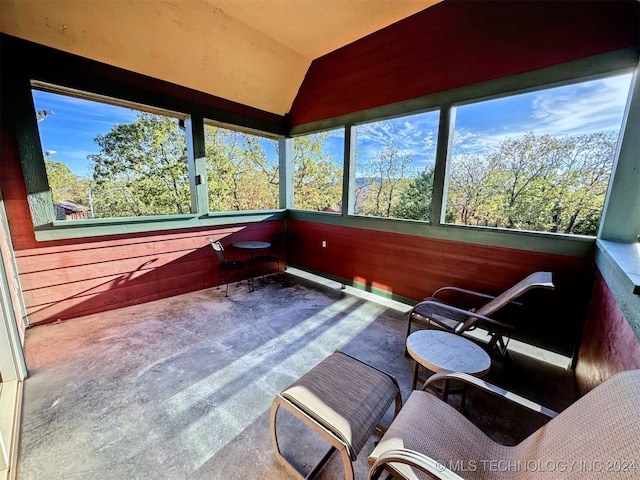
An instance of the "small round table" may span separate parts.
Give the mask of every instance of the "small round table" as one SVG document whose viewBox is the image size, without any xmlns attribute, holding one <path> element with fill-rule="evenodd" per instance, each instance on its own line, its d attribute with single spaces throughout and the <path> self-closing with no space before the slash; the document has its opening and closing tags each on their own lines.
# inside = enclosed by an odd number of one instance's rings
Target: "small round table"
<svg viewBox="0 0 640 480">
<path fill-rule="evenodd" d="M 267 249 L 272 245 L 268 242 L 260 241 L 249 240 L 247 241 L 239 241 L 231 244 L 236 248 L 247 250 L 250 252 L 249 269 L 248 287 L 250 292 L 254 291 L 253 263 L 254 252 L 257 250 Z"/>
<path fill-rule="evenodd" d="M 481 347 L 470 340 L 459 335 L 439 330 L 419 330 L 408 336 L 406 343 L 408 352 L 415 361 L 412 380 L 412 391 L 417 386 L 419 364 L 433 372 L 451 371 L 465 373 L 480 377 L 486 374 L 490 370 L 491 362 L 490 356 Z M 442 399 L 446 402 L 448 393 L 448 381 L 444 381 L 442 388 Z M 464 405 L 464 389 L 462 403 Z"/>
</svg>

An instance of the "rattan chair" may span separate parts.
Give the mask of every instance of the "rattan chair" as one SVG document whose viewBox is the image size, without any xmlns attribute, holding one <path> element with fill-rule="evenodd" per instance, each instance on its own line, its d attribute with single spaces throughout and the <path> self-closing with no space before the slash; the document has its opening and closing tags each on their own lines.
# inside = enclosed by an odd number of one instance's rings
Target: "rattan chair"
<svg viewBox="0 0 640 480">
<path fill-rule="evenodd" d="M 489 316 L 511 303 L 526 292 L 536 288 L 549 289 L 554 289 L 551 272 L 534 272 L 498 296 L 493 296 L 457 287 L 447 286 L 439 289 L 430 297 L 416 304 L 408 314 L 407 338 L 411 333 L 413 324 L 423 325 L 428 328 L 438 328 L 458 334 L 463 334 L 480 326 L 486 330 L 490 336 L 487 346 L 488 351 L 496 350 L 504 356 L 507 352 L 506 348 L 509 340 L 513 325 L 490 318 Z M 465 309 L 443 301 L 438 297 L 451 292 L 481 301 L 487 302 L 477 308 Z"/>
<path fill-rule="evenodd" d="M 426 383 L 447 379 L 459 380 L 548 416 L 551 420 L 515 446 L 504 446 L 493 441 L 457 410 L 426 391 L 415 389 L 369 458 L 371 467 L 369 479 L 377 478 L 383 470 L 390 473 L 397 479 L 420 480 L 432 478 L 477 480 L 482 479 L 587 480 L 594 479 L 640 479 L 640 370 L 630 370 L 613 375 L 559 414 L 472 376 L 448 372 L 433 375 Z"/>
<path fill-rule="evenodd" d="M 225 297 L 228 297 L 228 289 L 231 271 L 235 271 L 237 276 L 237 284 L 240 285 L 241 281 L 240 276 L 240 272 L 245 266 L 245 262 L 241 261 L 231 261 L 227 259 L 225 250 L 221 242 L 213 240 L 210 238 L 208 239 L 214 250 L 219 261 L 219 271 L 217 287 L 219 289 L 222 271 L 226 271 L 226 282 Z"/>
</svg>

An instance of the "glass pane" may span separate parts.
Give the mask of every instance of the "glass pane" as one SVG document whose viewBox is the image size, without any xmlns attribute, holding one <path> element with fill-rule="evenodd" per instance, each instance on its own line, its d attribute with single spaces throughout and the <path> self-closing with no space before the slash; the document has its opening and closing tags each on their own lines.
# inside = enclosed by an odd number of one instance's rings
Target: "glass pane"
<svg viewBox="0 0 640 480">
<path fill-rule="evenodd" d="M 190 213 L 190 200 L 185 133 L 178 119 L 49 92 L 32 90 L 49 183 L 52 190 L 57 220 L 70 220 L 86 218 L 128 217 Z"/>
<path fill-rule="evenodd" d="M 274 209 L 278 208 L 279 194 L 279 163 L 278 142 L 268 138 L 215 126 L 205 124 L 205 142 L 209 196 L 209 211 L 214 212 Z"/>
<path fill-rule="evenodd" d="M 344 129 L 298 137 L 294 139 L 294 208 L 304 210 L 321 211 L 339 214 L 342 210 L 342 181 L 344 157 Z"/>
<path fill-rule="evenodd" d="M 429 221 L 433 181 L 433 171 L 435 160 L 439 112 L 427 112 L 420 114 L 362 125 L 357 127 L 356 148 L 355 214 L 360 215 Z"/>
<path fill-rule="evenodd" d="M 457 110 L 449 172 L 446 222 L 457 224 L 573 234 L 596 235 L 615 154 L 622 117 L 629 89 L 631 75 L 624 75 L 461 106 Z"/>
</svg>

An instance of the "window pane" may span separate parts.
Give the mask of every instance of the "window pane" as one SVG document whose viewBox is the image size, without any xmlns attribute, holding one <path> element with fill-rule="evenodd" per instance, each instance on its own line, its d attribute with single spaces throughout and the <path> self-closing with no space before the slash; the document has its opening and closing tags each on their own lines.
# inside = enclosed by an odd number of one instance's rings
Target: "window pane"
<svg viewBox="0 0 640 480">
<path fill-rule="evenodd" d="M 128 217 L 190 213 L 190 198 L 185 131 L 179 127 L 179 119 L 33 89 L 33 96 L 49 184 L 52 190 L 57 220 L 70 220 L 86 218 Z"/>
<path fill-rule="evenodd" d="M 279 165 L 278 142 L 268 138 L 211 125 L 205 125 L 205 146 L 207 161 L 208 193 L 209 197 L 209 211 L 214 212 L 274 209 L 278 208 L 279 194 Z"/>
<path fill-rule="evenodd" d="M 342 181 L 344 157 L 344 129 L 298 137 L 294 139 L 294 208 L 298 209 L 338 213 L 342 212 Z"/>
<path fill-rule="evenodd" d="M 620 126 L 630 84 L 630 74 L 609 78 L 461 106 L 457 110 L 449 173 L 446 219 L 448 223 L 573 234 L 596 235 L 613 163 Z"/>
<path fill-rule="evenodd" d="M 355 214 L 362 215 L 428 221 L 431 202 L 439 113 L 434 111 L 420 114 L 362 125 L 357 127 L 356 148 Z"/>
</svg>

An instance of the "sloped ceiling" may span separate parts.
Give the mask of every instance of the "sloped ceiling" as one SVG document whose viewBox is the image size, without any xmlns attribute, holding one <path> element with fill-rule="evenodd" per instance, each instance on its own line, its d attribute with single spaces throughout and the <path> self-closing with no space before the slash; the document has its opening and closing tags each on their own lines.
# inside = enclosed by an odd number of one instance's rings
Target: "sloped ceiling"
<svg viewBox="0 0 640 480">
<path fill-rule="evenodd" d="M 282 116 L 288 112 L 312 60 L 437 3 L 439 0 L 122 0 L 116 1 L 100 0 L 0 0 L 0 32 L 207 93 Z"/>
</svg>

